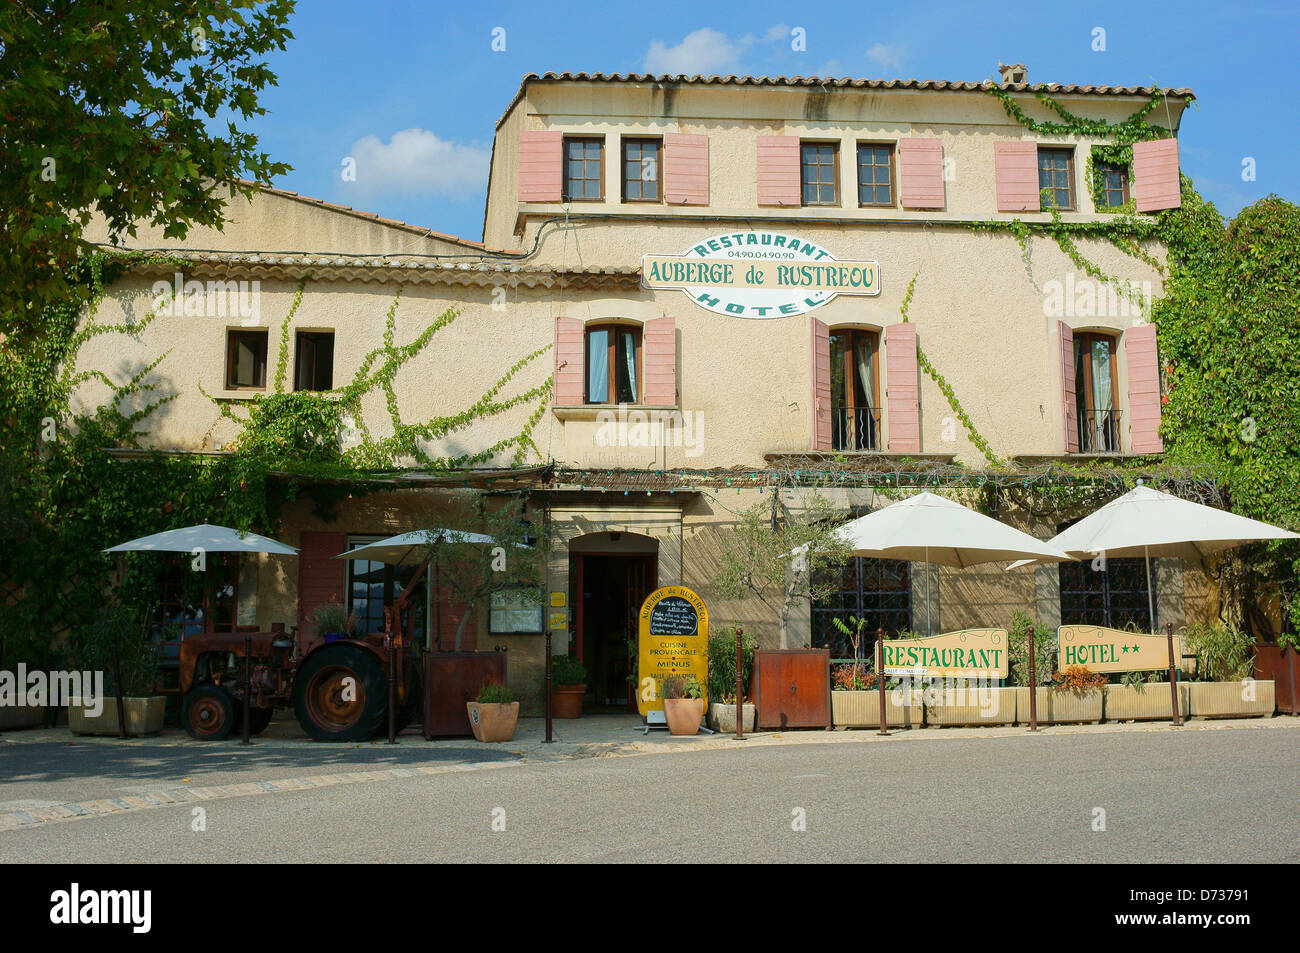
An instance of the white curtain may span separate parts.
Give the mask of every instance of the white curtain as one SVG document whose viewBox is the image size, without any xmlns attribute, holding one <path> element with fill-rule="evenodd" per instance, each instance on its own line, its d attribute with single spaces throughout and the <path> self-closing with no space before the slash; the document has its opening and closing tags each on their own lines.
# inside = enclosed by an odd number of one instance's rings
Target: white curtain
<svg viewBox="0 0 1300 953">
<path fill-rule="evenodd" d="M 874 368 L 875 339 L 865 336 L 859 339 L 855 349 L 855 361 L 858 375 L 862 390 L 871 409 L 859 412 L 857 424 L 860 448 L 874 447 L 876 435 Z"/>
<path fill-rule="evenodd" d="M 1092 341 L 1092 380 L 1094 399 L 1094 427 L 1098 446 L 1110 450 L 1118 449 L 1109 445 L 1108 441 L 1111 436 L 1108 426 L 1113 405 L 1111 359 L 1111 344 L 1108 340 L 1100 339 Z"/>
<path fill-rule="evenodd" d="M 637 398 L 637 380 L 636 337 L 633 331 L 621 331 L 620 335 L 622 343 L 622 352 L 628 383 L 628 392 L 625 396 L 629 402 L 635 402 Z M 623 395 L 619 395 L 621 400 Z"/>
<path fill-rule="evenodd" d="M 588 335 L 587 380 L 588 401 L 592 403 L 605 403 L 608 399 L 608 383 L 609 363 L 608 352 L 610 331 L 603 329 L 590 331 Z"/>
</svg>

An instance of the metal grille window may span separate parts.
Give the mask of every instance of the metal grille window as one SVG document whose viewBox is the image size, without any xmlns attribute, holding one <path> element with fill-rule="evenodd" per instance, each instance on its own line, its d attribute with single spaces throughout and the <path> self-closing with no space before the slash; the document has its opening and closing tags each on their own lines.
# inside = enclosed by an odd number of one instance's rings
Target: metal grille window
<svg viewBox="0 0 1300 953">
<path fill-rule="evenodd" d="M 887 637 L 896 636 L 900 630 L 912 628 L 910 564 L 906 561 L 852 557 L 840 570 L 838 576 L 839 590 L 827 600 L 813 605 L 811 612 L 811 645 L 817 648 L 829 648 L 833 658 L 852 658 L 852 647 L 847 638 L 834 627 L 832 620 L 838 617 L 851 627 L 850 616 L 867 620 L 860 652 L 868 657 L 874 649 L 877 628 L 883 628 Z"/>
<path fill-rule="evenodd" d="M 1079 624 L 1123 628 L 1131 622 L 1144 632 L 1152 632 L 1148 600 L 1145 561 L 1141 558 L 1111 558 L 1102 563 L 1096 559 L 1060 563 L 1058 568 L 1060 587 L 1061 623 L 1066 625 Z M 1158 589 L 1155 595 L 1158 606 Z"/>
<path fill-rule="evenodd" d="M 568 138 L 564 140 L 565 158 L 564 201 L 599 200 L 603 198 L 603 138 Z"/>
<path fill-rule="evenodd" d="M 1046 199 L 1049 207 L 1061 209 L 1073 209 L 1073 150 L 1067 149 L 1039 148 L 1038 153 L 1039 181 L 1040 190 L 1049 190 Z"/>
<path fill-rule="evenodd" d="M 859 144 L 857 149 L 859 205 L 893 207 L 893 147 L 886 144 Z"/>
<path fill-rule="evenodd" d="M 838 164 L 837 160 L 838 148 L 835 143 L 824 143 L 806 142 L 801 144 L 801 169 L 802 201 L 804 205 L 838 205 Z"/>
<path fill-rule="evenodd" d="M 658 201 L 661 196 L 659 187 L 660 149 L 660 140 L 626 139 L 622 141 L 623 155 L 623 197 L 625 201 Z"/>
</svg>

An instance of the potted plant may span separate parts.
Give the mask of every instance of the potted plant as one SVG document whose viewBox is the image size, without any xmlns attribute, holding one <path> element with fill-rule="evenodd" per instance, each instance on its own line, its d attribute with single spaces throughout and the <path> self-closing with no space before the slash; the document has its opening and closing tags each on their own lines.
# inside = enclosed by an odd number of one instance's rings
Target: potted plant
<svg viewBox="0 0 1300 953">
<path fill-rule="evenodd" d="M 1057 655 L 1055 634 L 1050 628 L 1034 621 L 1026 612 L 1015 611 L 1008 629 L 1009 677 L 1016 690 L 1016 723 L 1024 725 L 1030 723 L 1030 706 L 1029 637 L 1032 631 L 1034 642 L 1034 666 L 1037 721 L 1042 724 L 1098 723 L 1102 720 L 1102 693 L 1099 687 L 1094 689 L 1086 687 L 1097 680 L 1078 673 L 1059 681 L 1054 677 Z"/>
<path fill-rule="evenodd" d="M 102 692 L 68 700 L 68 726 L 75 735 L 117 735 L 120 731 L 117 696 L 121 694 L 126 734 L 131 735 L 156 735 L 162 728 L 167 698 L 155 692 L 158 664 L 158 644 L 147 640 L 145 628 L 124 609 L 110 609 L 96 622 L 77 633 L 75 653 L 80 670 L 103 674 Z"/>
<path fill-rule="evenodd" d="M 503 685 L 486 682 L 479 691 L 476 701 L 467 702 L 467 712 L 476 739 L 480 742 L 497 743 L 511 740 L 516 728 L 520 706 L 509 689 Z"/>
<path fill-rule="evenodd" d="M 552 656 L 553 716 L 559 718 L 579 718 L 582 713 L 582 703 L 585 693 L 588 674 L 585 668 L 579 660 L 566 654 Z"/>
<path fill-rule="evenodd" d="M 704 712 L 703 688 L 695 677 L 672 676 L 664 680 L 662 691 L 665 716 L 671 734 L 689 736 L 697 734 L 703 720 Z"/>
<path fill-rule="evenodd" d="M 1255 663 L 1252 638 L 1232 625 L 1194 624 L 1185 628 L 1183 646 L 1196 654 L 1196 678 L 1187 682 L 1188 714 L 1193 717 L 1209 718 L 1271 715 L 1275 706 L 1275 683 L 1271 680 L 1253 678 Z"/>
<path fill-rule="evenodd" d="M 347 611 L 346 607 L 340 604 L 325 604 L 317 607 L 312 614 L 312 620 L 317 634 L 327 642 L 334 641 L 350 637 L 355 633 L 358 623 L 355 615 Z"/>
<path fill-rule="evenodd" d="M 736 625 L 720 626 L 710 632 L 708 654 L 708 690 L 709 702 L 707 717 L 709 727 L 720 733 L 734 733 L 736 726 L 735 694 L 736 690 Z M 753 657 L 758 645 L 757 639 L 750 633 L 742 636 L 742 676 L 745 693 L 752 692 Z M 756 708 L 750 696 L 743 705 L 744 730 L 751 733 L 756 728 Z"/>
</svg>

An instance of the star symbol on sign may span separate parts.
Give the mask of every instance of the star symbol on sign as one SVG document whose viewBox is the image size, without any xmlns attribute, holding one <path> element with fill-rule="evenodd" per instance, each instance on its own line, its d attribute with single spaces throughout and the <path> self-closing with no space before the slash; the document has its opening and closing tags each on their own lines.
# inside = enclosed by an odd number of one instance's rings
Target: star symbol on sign
<svg viewBox="0 0 1300 953">
<path fill-rule="evenodd" d="M 1122 648 L 1122 652 L 1126 654 L 1130 652 L 1130 647 L 1127 645 L 1123 645 Z"/>
<path fill-rule="evenodd" d="M 1132 647 L 1132 651 L 1135 653 L 1139 651 L 1139 646 L 1135 644 Z"/>
</svg>

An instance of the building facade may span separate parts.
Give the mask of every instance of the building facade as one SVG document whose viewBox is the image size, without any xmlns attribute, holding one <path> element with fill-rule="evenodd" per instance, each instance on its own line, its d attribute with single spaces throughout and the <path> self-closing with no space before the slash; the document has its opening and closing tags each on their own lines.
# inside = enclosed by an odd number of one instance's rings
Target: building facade
<svg viewBox="0 0 1300 953">
<path fill-rule="evenodd" d="M 745 509 L 761 502 L 789 514 L 818 492 L 846 514 L 865 512 L 919 486 L 989 487 L 999 517 L 1044 539 L 1077 515 L 1035 506 L 1031 483 L 1055 463 L 1120 462 L 1159 455 L 1160 371 L 1147 302 L 1160 293 L 1159 244 L 1124 250 L 1100 236 L 1060 243 L 1014 224 L 1107 222 L 1118 213 L 1140 217 L 1178 203 L 1177 131 L 1190 91 L 1168 91 L 1149 118 L 1168 135 L 1134 145 L 1131 164 L 1105 165 L 1099 136 L 1035 132 L 1004 106 L 1004 98 L 1041 124 L 1054 118 L 1044 95 L 1073 115 L 1120 123 L 1160 95 L 1150 88 L 1031 85 L 1008 75 L 999 95 L 986 83 L 550 74 L 526 77 L 496 125 L 481 244 L 268 188 L 233 202 L 224 230 L 195 232 L 179 250 L 183 265 L 145 262 L 111 289 L 96 318 L 140 318 L 173 288 L 160 316 L 136 337 L 93 339 L 78 360 L 120 376 L 167 354 L 154 371 L 173 400 L 151 419 L 148 444 L 180 453 L 225 453 L 239 431 L 219 410 L 272 390 L 282 361 L 287 389 L 331 390 L 353 380 L 372 351 L 411 342 L 452 307 L 459 313 L 393 377 L 393 395 L 403 421 L 429 420 L 475 404 L 516 362 L 542 351 L 510 378 L 503 395 L 551 383 L 542 409 L 525 403 L 424 443 L 430 457 L 472 457 L 526 430 L 532 438 L 521 458 L 503 450 L 452 480 L 417 466 L 338 503 L 336 521 L 322 521 L 305 497 L 286 506 L 277 536 L 302 550 L 298 560 L 269 557 L 243 571 L 238 619 L 295 624 L 310 639 L 310 611 L 321 602 L 345 602 L 371 622 L 402 574 L 332 558 L 365 539 L 418 528 L 440 496 L 469 485 L 522 496 L 529 518 L 545 522 L 559 543 L 549 559 L 546 604 L 536 614 L 479 607 L 467 625 L 466 647 L 509 647 L 510 679 L 529 706 L 537 706 L 543 630 L 581 656 L 594 674 L 589 703 L 616 707 L 626 699 L 627 639 L 638 604 L 656 585 L 685 584 L 704 596 L 715 622 L 736 621 L 774 645 L 776 615 L 756 600 L 725 601 L 712 588 L 720 541 Z M 1042 620 L 1148 625 L 1145 580 L 1129 566 L 939 571 L 916 564 L 853 560 L 829 604 L 803 607 L 789 620 L 790 644 L 837 645 L 829 619 L 855 613 L 891 630 L 924 627 L 927 584 L 935 631 L 1005 623 L 1020 608 Z M 1158 560 L 1156 621 L 1179 624 L 1203 612 L 1206 586 L 1198 567 Z M 364 427 L 378 437 L 393 429 L 385 393 L 363 398 Z M 133 246 L 161 250 L 173 245 L 142 227 Z M 428 623 L 459 626 L 455 605 Z M 81 395 L 88 404 L 104 398 L 91 381 Z"/>
</svg>

